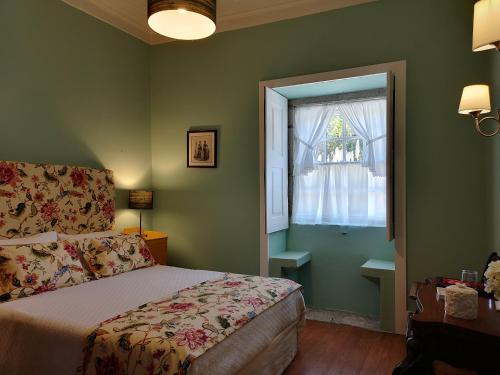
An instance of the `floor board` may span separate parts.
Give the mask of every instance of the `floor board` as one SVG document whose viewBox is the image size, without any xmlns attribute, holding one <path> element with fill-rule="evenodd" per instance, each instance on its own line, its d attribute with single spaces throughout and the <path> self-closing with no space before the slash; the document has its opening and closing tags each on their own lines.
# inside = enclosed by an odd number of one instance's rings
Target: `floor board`
<svg viewBox="0 0 500 375">
<path fill-rule="evenodd" d="M 356 327 L 308 320 L 299 338 L 299 351 L 298 355 L 284 374 L 291 375 L 390 375 L 395 365 L 403 359 L 406 353 L 404 336 L 372 331 Z"/>
</svg>

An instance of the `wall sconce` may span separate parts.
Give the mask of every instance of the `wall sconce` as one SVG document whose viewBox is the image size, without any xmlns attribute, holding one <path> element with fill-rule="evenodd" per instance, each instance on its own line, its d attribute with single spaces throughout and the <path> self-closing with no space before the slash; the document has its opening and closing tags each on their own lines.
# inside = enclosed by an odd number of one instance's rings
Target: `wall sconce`
<svg viewBox="0 0 500 375">
<path fill-rule="evenodd" d="M 481 115 L 491 112 L 490 91 L 488 85 L 472 85 L 464 87 L 458 112 L 461 114 L 470 115 L 473 117 L 476 130 L 483 136 L 490 137 L 499 133 L 500 129 L 500 108 L 498 111 L 498 118 L 491 116 L 486 116 L 481 118 Z M 495 48 L 500 52 L 500 0 L 478 0 L 474 6 L 473 39 L 473 51 L 477 52 Z M 481 126 L 485 120 L 492 120 L 496 122 L 496 129 L 489 133 L 482 130 Z"/>
<path fill-rule="evenodd" d="M 458 113 L 466 115 L 470 115 L 473 117 L 476 129 L 480 134 L 486 137 L 490 137 L 496 135 L 500 130 L 500 109 L 498 110 L 499 118 L 496 118 L 492 116 L 488 116 L 481 118 L 481 115 L 491 112 L 489 85 L 471 85 L 464 87 Z M 497 125 L 495 130 L 489 133 L 482 131 L 481 126 L 485 120 L 493 120 L 497 122 Z"/>
<path fill-rule="evenodd" d="M 480 0 L 475 4 L 474 9 L 473 43 L 473 51 L 476 52 L 495 48 L 500 52 L 500 0 Z"/>
</svg>

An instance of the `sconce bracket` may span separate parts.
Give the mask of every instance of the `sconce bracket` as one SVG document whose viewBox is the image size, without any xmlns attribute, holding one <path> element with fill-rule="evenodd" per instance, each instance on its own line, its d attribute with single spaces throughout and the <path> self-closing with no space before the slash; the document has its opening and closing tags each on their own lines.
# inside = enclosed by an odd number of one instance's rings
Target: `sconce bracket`
<svg viewBox="0 0 500 375">
<path fill-rule="evenodd" d="M 471 112 L 471 116 L 474 118 L 475 126 L 476 129 L 482 136 L 487 137 L 491 137 L 499 133 L 500 131 L 500 109 L 496 111 L 498 111 L 498 117 L 490 116 L 485 117 L 481 118 L 480 113 L 480 111 L 477 111 Z M 486 132 L 481 129 L 481 125 L 487 120 L 493 120 L 497 123 L 496 125 L 496 129 L 489 133 Z"/>
</svg>

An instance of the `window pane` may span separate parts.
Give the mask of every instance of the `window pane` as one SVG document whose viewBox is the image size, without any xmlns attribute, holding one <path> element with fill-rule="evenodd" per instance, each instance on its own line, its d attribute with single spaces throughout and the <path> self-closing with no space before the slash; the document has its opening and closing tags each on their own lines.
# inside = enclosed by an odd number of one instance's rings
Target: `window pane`
<svg viewBox="0 0 500 375">
<path fill-rule="evenodd" d="M 355 139 L 350 139 L 346 140 L 346 162 L 361 162 L 363 158 L 364 144 L 362 140 L 358 138 L 353 138 Z"/>
<path fill-rule="evenodd" d="M 336 140 L 330 141 L 327 142 L 327 149 L 326 162 L 331 163 L 338 163 L 343 162 L 343 141 L 340 139 Z"/>
<path fill-rule="evenodd" d="M 348 137 L 357 136 L 357 135 L 355 131 L 348 122 L 346 122 L 345 131 L 345 136 Z"/>
<path fill-rule="evenodd" d="M 336 115 L 332 118 L 332 119 L 329 125 L 328 125 L 326 133 L 327 133 L 327 138 L 341 138 L 343 135 L 343 120 L 340 116 Z"/>
</svg>

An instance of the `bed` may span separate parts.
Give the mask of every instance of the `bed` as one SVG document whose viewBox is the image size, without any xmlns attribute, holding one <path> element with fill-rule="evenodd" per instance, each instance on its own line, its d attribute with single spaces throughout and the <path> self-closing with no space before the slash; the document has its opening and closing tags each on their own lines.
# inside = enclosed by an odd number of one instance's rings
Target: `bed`
<svg viewBox="0 0 500 375">
<path fill-rule="evenodd" d="M 157 265 L 150 267 L 142 268 L 23 298 L 0 303 L 0 374 L 75 374 L 81 366 L 83 349 L 93 329 L 111 318 L 151 302 L 177 295 L 178 291 L 196 287 L 201 284 L 215 282 L 224 278 L 226 274 L 219 272 L 184 269 Z M 16 238 L 52 230 L 73 234 L 83 234 L 95 231 L 112 229 L 114 215 L 114 189 L 111 172 L 86 168 L 7 162 L 0 162 L 0 191 L 0 215 L 3 210 L 11 215 L 1 215 L 0 238 Z M 207 374 L 281 374 L 296 356 L 298 332 L 304 323 L 304 303 L 300 288 L 296 288 L 283 298 L 251 319 L 191 362 L 185 373 L 190 375 Z M 50 211 L 54 217 L 47 217 L 48 211 L 42 208 L 46 201 L 55 202 L 59 208 Z M 43 184 L 44 200 L 35 200 L 36 189 L 40 190 Z M 27 214 L 15 215 L 20 203 Z M 15 168 L 14 175 L 4 172 L 2 168 Z M 54 197 L 47 198 L 48 191 L 54 191 Z M 79 194 L 76 188 L 80 183 L 83 188 Z M 9 183 L 4 176 L 11 178 Z M 35 189 L 35 182 L 40 185 Z"/>
</svg>

